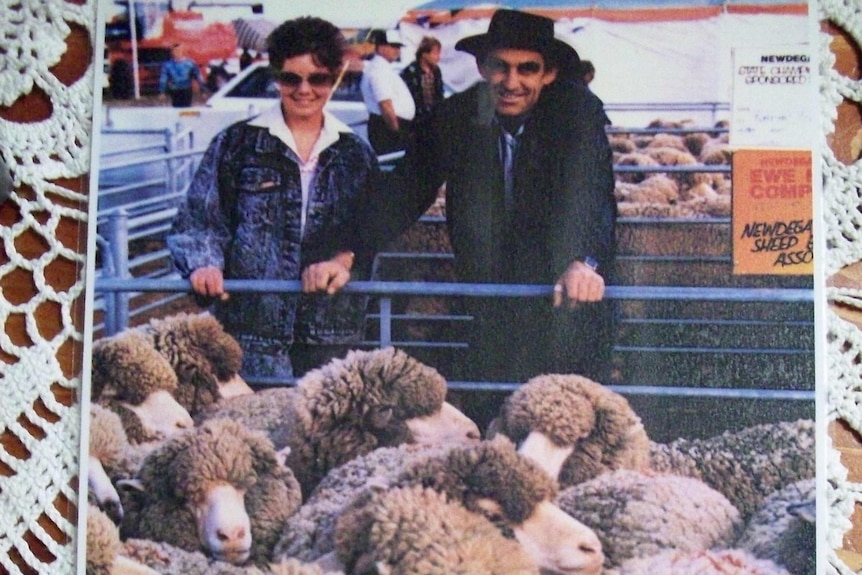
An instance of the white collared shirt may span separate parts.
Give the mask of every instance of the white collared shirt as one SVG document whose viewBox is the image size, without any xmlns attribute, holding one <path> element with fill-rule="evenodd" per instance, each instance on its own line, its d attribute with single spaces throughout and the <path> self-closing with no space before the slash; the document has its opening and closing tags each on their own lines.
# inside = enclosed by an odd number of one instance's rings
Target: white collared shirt
<svg viewBox="0 0 862 575">
<path fill-rule="evenodd" d="M 302 198 L 301 221 L 301 233 L 304 234 L 310 194 L 316 179 L 319 155 L 327 148 L 338 140 L 341 132 L 352 132 L 349 127 L 328 112 L 323 112 L 323 125 L 319 136 L 314 145 L 307 161 L 303 161 L 299 154 L 297 145 L 294 136 L 284 120 L 280 102 L 249 121 L 249 125 L 267 128 L 270 134 L 283 142 L 294 154 L 300 171 Z"/>
</svg>

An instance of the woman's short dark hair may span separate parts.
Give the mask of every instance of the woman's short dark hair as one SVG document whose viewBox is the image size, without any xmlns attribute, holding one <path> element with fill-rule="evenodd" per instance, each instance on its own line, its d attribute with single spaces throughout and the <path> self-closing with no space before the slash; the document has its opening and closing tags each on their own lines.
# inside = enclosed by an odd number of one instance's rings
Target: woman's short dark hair
<svg viewBox="0 0 862 575">
<path fill-rule="evenodd" d="M 343 55 L 346 47 L 346 40 L 340 29 L 326 20 L 316 17 L 302 17 L 286 21 L 271 32 L 267 39 L 267 46 L 270 65 L 273 69 L 281 70 L 285 60 L 300 55 L 311 54 L 316 64 L 324 67 L 333 72 L 341 67 Z"/>
<path fill-rule="evenodd" d="M 432 36 L 424 36 L 421 40 L 417 48 L 415 56 L 417 61 L 420 60 L 422 55 L 431 52 L 435 49 L 442 49 L 442 44 L 438 39 Z"/>
</svg>

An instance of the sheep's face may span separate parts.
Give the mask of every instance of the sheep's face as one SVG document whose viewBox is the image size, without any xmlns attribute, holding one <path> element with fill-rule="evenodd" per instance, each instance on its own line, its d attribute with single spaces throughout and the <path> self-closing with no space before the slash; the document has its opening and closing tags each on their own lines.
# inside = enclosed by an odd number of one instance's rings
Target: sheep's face
<svg viewBox="0 0 862 575">
<path fill-rule="evenodd" d="M 227 483 L 212 483 L 200 498 L 192 502 L 199 537 L 202 547 L 217 560 L 238 564 L 244 563 L 250 558 L 252 539 L 250 520 L 245 507 L 245 491 Z"/>
<path fill-rule="evenodd" d="M 440 445 L 469 443 L 478 441 L 481 436 L 477 425 L 459 410 L 447 402 L 444 402 L 439 410 L 426 416 L 415 417 L 406 421 L 406 425 L 411 434 L 412 442 L 420 444 L 435 444 Z"/>
<path fill-rule="evenodd" d="M 167 390 L 157 390 L 146 397 L 143 402 L 136 404 L 122 403 L 124 407 L 135 414 L 140 422 L 144 436 L 150 439 L 161 439 L 171 437 L 186 429 L 192 428 L 194 423 L 188 411 L 179 404 Z"/>
<path fill-rule="evenodd" d="M 226 380 L 218 382 L 218 394 L 220 398 L 231 398 L 243 395 L 255 393 L 254 391 L 241 376 L 237 373 Z"/>
<path fill-rule="evenodd" d="M 527 520 L 513 528 L 515 537 L 544 573 L 556 575 L 598 575 L 602 572 L 604 557 L 601 544 L 597 536 L 590 528 L 571 517 L 551 502 L 546 501 L 539 504 Z"/>
</svg>

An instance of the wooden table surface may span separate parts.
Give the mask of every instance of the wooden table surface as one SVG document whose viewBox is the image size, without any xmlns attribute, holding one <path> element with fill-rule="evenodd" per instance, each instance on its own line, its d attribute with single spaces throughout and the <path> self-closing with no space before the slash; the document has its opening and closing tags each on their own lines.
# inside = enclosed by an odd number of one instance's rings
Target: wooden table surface
<svg viewBox="0 0 862 575">
<path fill-rule="evenodd" d="M 849 163 L 859 158 L 862 145 L 862 113 L 857 105 L 846 104 L 839 107 L 839 120 L 830 144 L 840 160 Z M 67 39 L 68 50 L 60 63 L 52 72 L 67 85 L 83 74 L 93 54 L 87 30 L 73 25 L 73 31 Z M 837 424 L 830 428 L 830 434 L 853 481 L 862 481 L 862 438 L 845 426 Z M 845 75 L 858 79 L 861 61 L 859 49 L 845 33 L 825 22 L 821 28 L 834 36 L 832 48 L 837 58 L 836 67 Z M 24 122 L 47 117 L 51 112 L 51 103 L 45 94 L 36 92 L 7 107 L 0 107 L 0 117 L 11 121 Z M 854 516 L 854 527 L 845 538 L 842 555 L 852 569 L 862 569 L 862 512 Z M 10 301 L 27 301 L 33 294 L 33 284 L 12 273 L 0 279 L 0 288 Z M 73 220 L 64 220 L 57 230 L 64 245 L 86 246 L 86 227 Z M 56 267 L 48 282 L 55 286 L 68 286 L 75 282 L 81 270 L 70 262 Z M 61 366 L 67 376 L 76 375 L 80 365 L 81 346 L 69 346 L 60 351 Z M 40 307 L 34 317 L 43 333 L 51 333 L 59 329 L 59 316 L 56 309 Z M 28 342 L 24 317 L 16 317 L 5 325 L 7 334 L 19 345 Z M 16 246 L 20 254 L 38 254 L 45 250 L 43 244 L 35 234 L 24 237 Z M 862 264 L 848 269 L 828 280 L 837 284 L 849 282 L 862 286 Z M 0 434 L 1 448 L 18 457 L 24 457 L 24 446 L 11 434 Z M 15 202 L 0 204 L 0 225 L 8 225 L 21 218 Z M 72 180 L 57 181 L 58 185 L 83 193 L 88 192 L 88 175 Z M 55 385 L 57 398 L 67 406 L 77 400 L 68 390 Z M 41 561 L 51 562 L 50 552 L 35 544 L 31 549 Z M 83 301 L 76 303 L 76 325 L 80 332 L 83 328 Z M 840 311 L 862 327 L 862 313 L 849 310 Z M 59 541 L 65 538 L 52 523 L 42 525 Z M 64 515 L 73 521 L 76 513 L 74 505 L 64 507 Z M 0 477 L 10 471 L 0 462 Z M 26 195 L 30 193 L 27 189 L 17 189 L 17 193 Z M 0 358 L 8 362 L 13 360 L 0 352 Z"/>
</svg>

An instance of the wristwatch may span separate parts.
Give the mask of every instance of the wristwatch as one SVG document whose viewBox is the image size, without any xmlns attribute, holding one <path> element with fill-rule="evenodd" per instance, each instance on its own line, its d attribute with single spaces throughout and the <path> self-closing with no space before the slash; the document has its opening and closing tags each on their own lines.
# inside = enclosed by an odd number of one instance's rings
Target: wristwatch
<svg viewBox="0 0 862 575">
<path fill-rule="evenodd" d="M 595 271 L 598 269 L 599 265 L 598 261 L 594 258 L 590 256 L 586 256 L 582 260 L 584 264 L 592 270 Z"/>
</svg>

